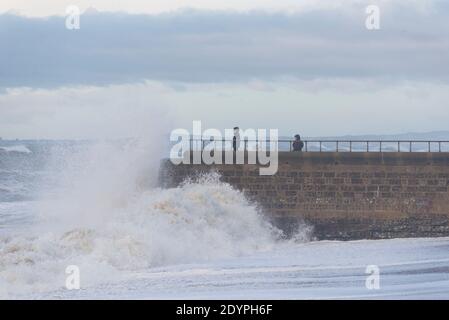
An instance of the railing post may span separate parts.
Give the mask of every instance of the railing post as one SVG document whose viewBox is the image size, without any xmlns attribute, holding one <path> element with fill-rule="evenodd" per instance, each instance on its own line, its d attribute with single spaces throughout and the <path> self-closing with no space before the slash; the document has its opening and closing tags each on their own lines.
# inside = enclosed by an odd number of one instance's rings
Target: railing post
<svg viewBox="0 0 449 320">
<path fill-rule="evenodd" d="M 410 141 L 410 152 L 412 152 L 412 141 Z"/>
<path fill-rule="evenodd" d="M 398 141 L 398 152 L 401 152 L 400 145 L 400 141 Z"/>
<path fill-rule="evenodd" d="M 305 141 L 305 152 L 308 152 L 308 141 Z"/>
<path fill-rule="evenodd" d="M 339 152 L 339 141 L 336 141 L 336 152 Z"/>
<path fill-rule="evenodd" d="M 322 151 L 322 141 L 319 141 L 319 147 L 321 153 Z"/>
<path fill-rule="evenodd" d="M 437 142 L 439 143 L 439 151 L 441 154 L 441 141 Z"/>
<path fill-rule="evenodd" d="M 382 141 L 380 141 L 380 153 L 382 153 Z"/>
<path fill-rule="evenodd" d="M 350 141 L 350 152 L 352 152 L 352 141 Z"/>
<path fill-rule="evenodd" d="M 369 152 L 369 141 L 367 141 L 367 152 Z"/>
<path fill-rule="evenodd" d="M 430 154 L 431 150 L 431 143 L 429 140 L 428 145 L 428 151 Z"/>
</svg>

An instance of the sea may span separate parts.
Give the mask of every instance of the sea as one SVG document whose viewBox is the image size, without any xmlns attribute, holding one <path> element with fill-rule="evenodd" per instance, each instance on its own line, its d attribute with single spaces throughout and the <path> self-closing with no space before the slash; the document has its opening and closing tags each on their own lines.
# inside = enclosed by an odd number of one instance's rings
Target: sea
<svg viewBox="0 0 449 320">
<path fill-rule="evenodd" d="M 249 201 L 241 192 L 222 182 L 216 173 L 185 182 L 177 188 L 166 189 L 159 187 L 158 180 L 161 154 L 145 142 L 135 139 L 119 141 L 0 140 L 0 299 L 449 299 L 449 238 L 428 238 L 346 241 L 316 241 L 311 234 L 311 226 L 300 227 L 292 238 L 287 238 L 264 218 L 256 203 Z"/>
</svg>

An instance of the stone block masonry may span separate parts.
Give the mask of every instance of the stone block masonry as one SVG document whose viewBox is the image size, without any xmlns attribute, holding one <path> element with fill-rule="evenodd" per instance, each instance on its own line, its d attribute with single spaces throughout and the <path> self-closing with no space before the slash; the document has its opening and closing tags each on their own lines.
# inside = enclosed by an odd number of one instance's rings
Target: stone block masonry
<svg viewBox="0 0 449 320">
<path fill-rule="evenodd" d="M 295 229 L 297 225 L 304 222 L 313 226 L 315 237 L 319 239 L 333 239 L 342 240 L 408 237 L 428 237 L 449 236 L 449 153 L 414 153 L 312 152 L 308 153 L 292 152 L 279 152 L 279 168 L 277 174 L 272 176 L 259 176 L 259 165 L 191 165 L 183 164 L 175 166 L 169 161 L 164 161 L 161 173 L 161 183 L 166 187 L 174 187 L 185 179 L 212 170 L 220 173 L 222 180 L 243 191 L 250 200 L 256 201 L 272 222 L 290 235 Z"/>
</svg>

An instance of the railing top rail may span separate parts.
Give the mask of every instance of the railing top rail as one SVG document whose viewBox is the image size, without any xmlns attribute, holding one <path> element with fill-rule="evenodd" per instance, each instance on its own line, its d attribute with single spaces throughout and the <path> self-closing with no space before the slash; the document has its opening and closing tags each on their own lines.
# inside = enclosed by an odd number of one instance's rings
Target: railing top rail
<svg viewBox="0 0 449 320">
<path fill-rule="evenodd" d="M 377 140 L 367 139 L 363 140 L 359 139 L 354 140 L 350 140 L 342 139 L 344 140 L 336 139 L 331 140 L 325 139 L 304 139 L 303 142 L 337 142 L 348 143 L 352 142 L 359 143 L 381 143 L 379 142 L 386 143 L 411 143 L 409 142 L 416 143 L 449 143 L 449 140 L 391 140 Z M 191 141 L 234 141 L 231 139 L 220 139 L 216 140 L 212 139 L 190 138 Z M 294 142 L 294 139 L 277 139 L 278 142 Z M 242 139 L 242 141 L 255 142 L 263 141 L 265 140 L 251 139 Z M 270 141 L 270 139 L 266 139 L 265 141 Z"/>
<path fill-rule="evenodd" d="M 353 139 L 355 140 L 347 139 L 310 139 L 301 140 L 304 143 L 302 151 L 309 152 L 400 152 L 449 152 L 449 140 L 395 140 Z M 205 139 L 194 137 L 190 137 L 190 144 L 192 149 L 203 148 L 211 143 L 215 143 L 215 148 L 229 148 L 230 144 L 234 149 L 233 139 Z M 244 137 L 239 140 L 245 150 L 250 150 L 255 147 L 258 149 L 260 143 L 265 144 L 265 147 L 270 144 L 271 140 L 267 139 L 266 140 L 250 139 Z M 279 139 L 274 141 L 278 144 L 277 150 L 283 151 L 283 149 L 293 151 L 295 148 L 294 143 L 295 139 Z M 286 142 L 290 146 L 285 148 Z"/>
</svg>

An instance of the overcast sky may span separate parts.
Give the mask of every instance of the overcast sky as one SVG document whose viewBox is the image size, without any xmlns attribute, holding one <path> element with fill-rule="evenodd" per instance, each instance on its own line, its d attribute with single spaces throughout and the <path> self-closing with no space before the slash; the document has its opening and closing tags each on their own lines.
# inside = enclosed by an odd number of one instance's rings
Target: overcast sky
<svg viewBox="0 0 449 320">
<path fill-rule="evenodd" d="M 449 129 L 449 2 L 444 0 L 340 1 L 295 1 L 291 0 L 225 1 L 127 1 L 126 5 L 118 1 L 67 1 L 41 0 L 38 5 L 30 6 L 30 1 L 7 1 L 0 2 L 0 137 L 7 138 L 86 138 L 123 137 L 138 135 L 148 126 L 157 126 L 167 132 L 177 127 L 191 127 L 192 120 L 202 120 L 205 127 L 227 128 L 235 126 L 258 128 L 279 128 L 281 134 L 288 135 L 298 132 L 308 136 L 381 133 L 385 134 Z M 79 31 L 65 28 L 65 9 L 68 4 L 79 6 L 82 12 Z M 376 3 L 380 9 L 380 30 L 369 30 L 365 27 L 366 7 Z"/>
</svg>

